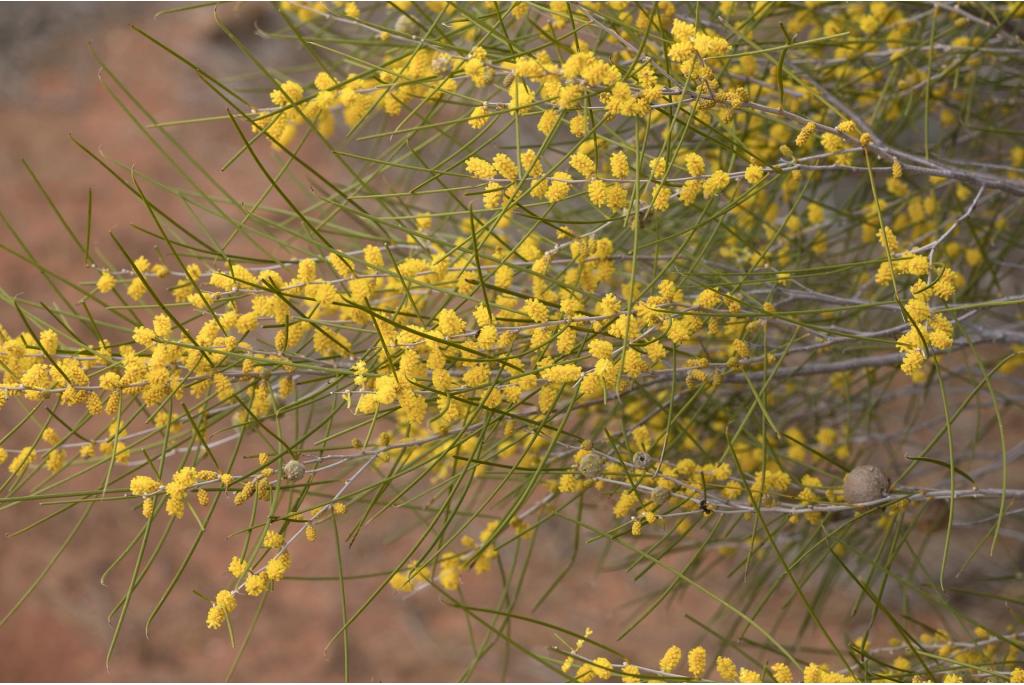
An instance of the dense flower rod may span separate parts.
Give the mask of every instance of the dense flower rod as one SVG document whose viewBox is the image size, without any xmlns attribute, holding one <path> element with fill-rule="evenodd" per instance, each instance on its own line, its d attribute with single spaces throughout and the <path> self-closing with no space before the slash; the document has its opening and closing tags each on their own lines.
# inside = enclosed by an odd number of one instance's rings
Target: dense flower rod
<svg viewBox="0 0 1024 685">
<path fill-rule="evenodd" d="M 977 595 L 1000 608 L 977 615 L 949 607 L 946 593 L 964 548 L 1011 558 L 1022 551 L 1021 410 L 1024 152 L 1019 140 L 1024 22 L 1022 5 L 864 3 L 281 3 L 280 30 L 260 32 L 265 40 L 298 41 L 318 57 L 308 67 L 260 68 L 272 80 L 235 90 L 197 69 L 232 111 L 214 121 L 240 141 L 232 164 L 252 163 L 266 179 L 265 191 L 239 200 L 220 187 L 175 190 L 187 213 L 153 199 L 156 181 L 97 159 L 147 205 L 158 250 L 97 265 L 96 279 L 52 307 L 10 300 L 25 326 L 0 333 L 0 403 L 19 425 L 4 441 L 0 504 L 134 507 L 146 532 L 163 516 L 176 526 L 201 528 L 225 506 L 252 512 L 224 574 L 201 589 L 209 629 L 230 627 L 233 613 L 294 575 L 322 529 L 369 528 L 383 510 L 408 511 L 415 539 L 378 578 L 381 592 L 436 592 L 511 643 L 511 632 L 458 598 L 475 575 L 498 571 L 509 588 L 530 572 L 520 555 L 541 535 L 575 535 L 620 555 L 624 570 L 667 573 L 662 600 L 689 590 L 716 601 L 707 646 L 669 647 L 656 665 L 633 663 L 563 618 L 565 645 L 529 654 L 553 672 L 576 680 L 891 681 L 1024 680 L 1019 658 L 1021 585 L 984 579 Z M 790 606 L 821 638 L 813 650 L 774 632 L 765 592 L 790 592 Z M 822 589 L 839 579 L 854 589 L 858 631 L 827 627 Z M 730 601 L 705 573 L 732 564 Z M 235 228 L 229 245 L 206 239 L 206 226 L 218 222 Z M 885 480 L 865 481 L 864 463 L 880 467 Z M 506 622 L 529 612 L 498 603 Z"/>
</svg>

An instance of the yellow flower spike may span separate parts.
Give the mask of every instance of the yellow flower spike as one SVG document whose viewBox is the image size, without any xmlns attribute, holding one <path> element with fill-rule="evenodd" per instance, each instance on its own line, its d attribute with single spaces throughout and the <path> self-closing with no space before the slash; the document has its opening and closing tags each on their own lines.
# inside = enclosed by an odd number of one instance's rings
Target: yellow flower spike
<svg viewBox="0 0 1024 685">
<path fill-rule="evenodd" d="M 265 534 L 262 543 L 263 546 L 270 549 L 275 549 L 281 547 L 284 543 L 284 537 L 279 531 L 269 530 Z"/>
<path fill-rule="evenodd" d="M 237 556 L 233 556 L 228 566 L 228 570 L 235 578 L 239 578 L 248 568 L 248 564 Z"/>
<path fill-rule="evenodd" d="M 268 589 L 268 579 L 265 573 L 257 574 L 250 573 L 247 577 L 244 586 L 245 592 L 249 595 L 255 597 L 260 595 Z"/>
<path fill-rule="evenodd" d="M 95 287 L 101 293 L 108 293 L 114 290 L 117 284 L 117 280 L 109 271 L 104 270 L 96 282 Z"/>
<path fill-rule="evenodd" d="M 704 646 L 696 646 L 687 653 L 687 658 L 688 670 L 691 675 L 696 678 L 702 678 L 707 668 L 707 654 Z"/>
<path fill-rule="evenodd" d="M 762 680 L 760 673 L 756 671 L 741 667 L 739 671 L 739 682 L 744 683 L 760 683 Z"/>
<path fill-rule="evenodd" d="M 682 658 L 682 649 L 676 645 L 672 645 L 667 649 L 662 657 L 659 661 L 658 667 L 660 671 L 667 673 L 672 673 L 678 665 Z"/>
<path fill-rule="evenodd" d="M 716 673 L 723 682 L 737 682 L 739 675 L 738 669 L 732 659 L 728 657 L 718 656 L 715 663 Z"/>
</svg>

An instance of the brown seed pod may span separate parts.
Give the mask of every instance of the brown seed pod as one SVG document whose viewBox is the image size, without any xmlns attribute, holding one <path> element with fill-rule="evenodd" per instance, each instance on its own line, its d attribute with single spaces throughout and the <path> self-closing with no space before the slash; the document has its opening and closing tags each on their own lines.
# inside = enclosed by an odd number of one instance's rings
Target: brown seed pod
<svg viewBox="0 0 1024 685">
<path fill-rule="evenodd" d="M 282 470 L 284 479 L 290 481 L 296 481 L 302 478 L 306 472 L 306 468 L 300 461 L 292 459 L 285 463 Z"/>
<path fill-rule="evenodd" d="M 653 462 L 651 455 L 644 451 L 639 451 L 633 454 L 633 465 L 638 468 L 643 469 L 649 468 Z"/>
<path fill-rule="evenodd" d="M 592 453 L 588 453 L 581 458 L 577 466 L 580 473 L 586 478 L 595 478 L 601 475 L 603 471 L 603 460 L 599 455 Z"/>
<path fill-rule="evenodd" d="M 860 465 L 851 470 L 844 478 L 843 491 L 845 501 L 854 505 L 877 500 L 886 496 L 890 483 L 888 478 L 878 467 L 871 465 Z"/>
</svg>

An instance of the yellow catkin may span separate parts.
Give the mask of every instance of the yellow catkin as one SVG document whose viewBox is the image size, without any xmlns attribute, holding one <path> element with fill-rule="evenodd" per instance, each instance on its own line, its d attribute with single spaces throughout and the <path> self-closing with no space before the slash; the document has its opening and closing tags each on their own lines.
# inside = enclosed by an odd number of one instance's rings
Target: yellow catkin
<svg viewBox="0 0 1024 685">
<path fill-rule="evenodd" d="M 678 665 L 682 658 L 682 651 L 680 647 L 672 644 L 666 651 L 659 662 L 659 670 L 671 674 Z"/>
<path fill-rule="evenodd" d="M 687 654 L 688 671 L 694 678 L 702 678 L 707 668 L 707 654 L 704 646 L 697 646 L 690 650 Z"/>
</svg>

